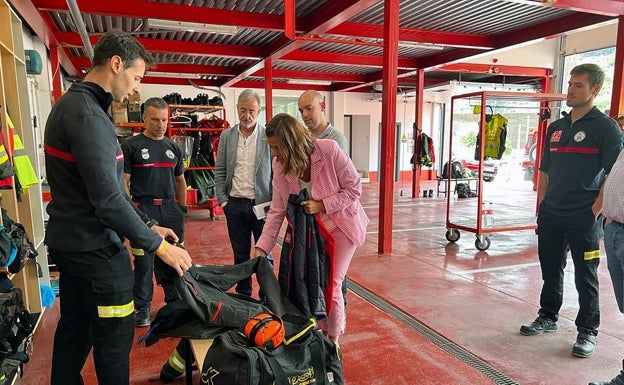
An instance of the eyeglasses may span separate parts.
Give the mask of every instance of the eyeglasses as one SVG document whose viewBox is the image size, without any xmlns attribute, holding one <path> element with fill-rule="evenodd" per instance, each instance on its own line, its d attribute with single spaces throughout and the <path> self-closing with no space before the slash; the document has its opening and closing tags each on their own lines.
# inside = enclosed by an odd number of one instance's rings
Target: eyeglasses
<svg viewBox="0 0 624 385">
<path fill-rule="evenodd" d="M 239 108 L 238 110 L 239 116 L 242 115 L 247 115 L 254 116 L 258 115 L 259 111 L 255 110 L 248 110 L 243 108 Z"/>
</svg>

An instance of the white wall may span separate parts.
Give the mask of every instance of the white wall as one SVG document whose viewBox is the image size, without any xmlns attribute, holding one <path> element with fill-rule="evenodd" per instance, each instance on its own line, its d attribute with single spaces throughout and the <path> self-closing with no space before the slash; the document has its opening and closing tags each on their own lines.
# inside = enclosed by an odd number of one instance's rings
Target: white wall
<svg viewBox="0 0 624 385">
<path fill-rule="evenodd" d="M 38 155 L 37 164 L 34 166 L 38 168 L 39 175 L 45 176 L 45 172 L 43 150 L 42 146 L 43 142 L 43 135 L 46 121 L 52 106 L 51 87 L 52 70 L 50 65 L 46 47 L 38 37 L 33 37 L 24 26 L 22 31 L 24 43 L 24 49 L 35 50 L 39 53 L 41 57 L 43 70 L 41 75 L 28 75 L 27 79 L 29 95 L 29 103 L 31 123 L 36 130 L 36 135 Z"/>
</svg>

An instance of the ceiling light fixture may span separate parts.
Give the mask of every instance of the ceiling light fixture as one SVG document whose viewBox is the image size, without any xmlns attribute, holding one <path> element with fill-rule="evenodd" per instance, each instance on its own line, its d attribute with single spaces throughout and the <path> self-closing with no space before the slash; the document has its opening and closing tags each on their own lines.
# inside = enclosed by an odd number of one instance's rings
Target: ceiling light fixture
<svg viewBox="0 0 624 385">
<path fill-rule="evenodd" d="M 208 33 L 226 35 L 235 35 L 238 31 L 238 26 L 223 25 L 199 23 L 159 19 L 148 19 L 147 21 L 149 28 L 177 31 L 181 31 L 201 33 Z"/>
<path fill-rule="evenodd" d="M 156 77 L 171 78 L 175 78 L 196 79 L 200 79 L 201 75 L 197 74 L 185 73 L 165 72 L 153 71 L 147 71 L 146 76 Z"/>
<path fill-rule="evenodd" d="M 400 41 L 398 44 L 399 47 L 412 48 L 417 48 L 435 50 L 443 50 L 444 46 L 436 44 L 428 43 L 421 43 L 405 41 Z"/>
<path fill-rule="evenodd" d="M 323 80 L 303 79 L 288 79 L 288 83 L 291 84 L 297 84 L 318 85 L 323 85 L 328 86 L 332 84 L 332 82 L 330 81 Z"/>
</svg>

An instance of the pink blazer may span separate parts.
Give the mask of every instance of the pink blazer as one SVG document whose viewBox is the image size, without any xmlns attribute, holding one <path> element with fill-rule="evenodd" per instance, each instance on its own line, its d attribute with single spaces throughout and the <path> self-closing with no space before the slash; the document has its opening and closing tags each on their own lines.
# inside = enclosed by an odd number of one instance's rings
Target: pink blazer
<svg viewBox="0 0 624 385">
<path fill-rule="evenodd" d="M 334 221 L 337 226 L 354 244 L 358 246 L 364 243 L 368 218 L 359 201 L 361 194 L 361 183 L 359 174 L 347 154 L 342 150 L 334 140 L 324 139 L 317 139 L 311 157 L 311 194 L 314 199 L 323 201 L 327 215 Z M 269 253 L 276 244 L 277 237 L 285 216 L 290 194 L 298 194 L 301 190 L 298 177 L 292 174 L 284 175 L 281 164 L 274 158 L 272 163 L 273 175 L 272 187 L 273 191 L 272 201 L 261 236 L 256 246 Z"/>
</svg>

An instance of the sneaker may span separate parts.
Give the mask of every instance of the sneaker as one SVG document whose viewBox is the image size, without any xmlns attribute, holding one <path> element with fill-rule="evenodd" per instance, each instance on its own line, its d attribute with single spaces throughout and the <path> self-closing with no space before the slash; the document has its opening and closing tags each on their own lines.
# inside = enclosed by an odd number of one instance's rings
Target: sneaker
<svg viewBox="0 0 624 385">
<path fill-rule="evenodd" d="M 545 332 L 554 332 L 558 331 L 557 321 L 539 316 L 531 324 L 527 325 L 522 325 L 520 329 L 520 334 L 527 336 L 539 335 Z"/>
<path fill-rule="evenodd" d="M 573 356 L 584 358 L 592 356 L 594 352 L 596 344 L 596 336 L 591 334 L 583 333 L 579 333 L 577 337 L 576 342 L 573 346 L 572 353 Z"/>
<path fill-rule="evenodd" d="M 140 327 L 150 326 L 150 307 L 148 306 L 149 307 L 144 307 L 140 308 L 135 311 L 135 326 Z"/>
</svg>

